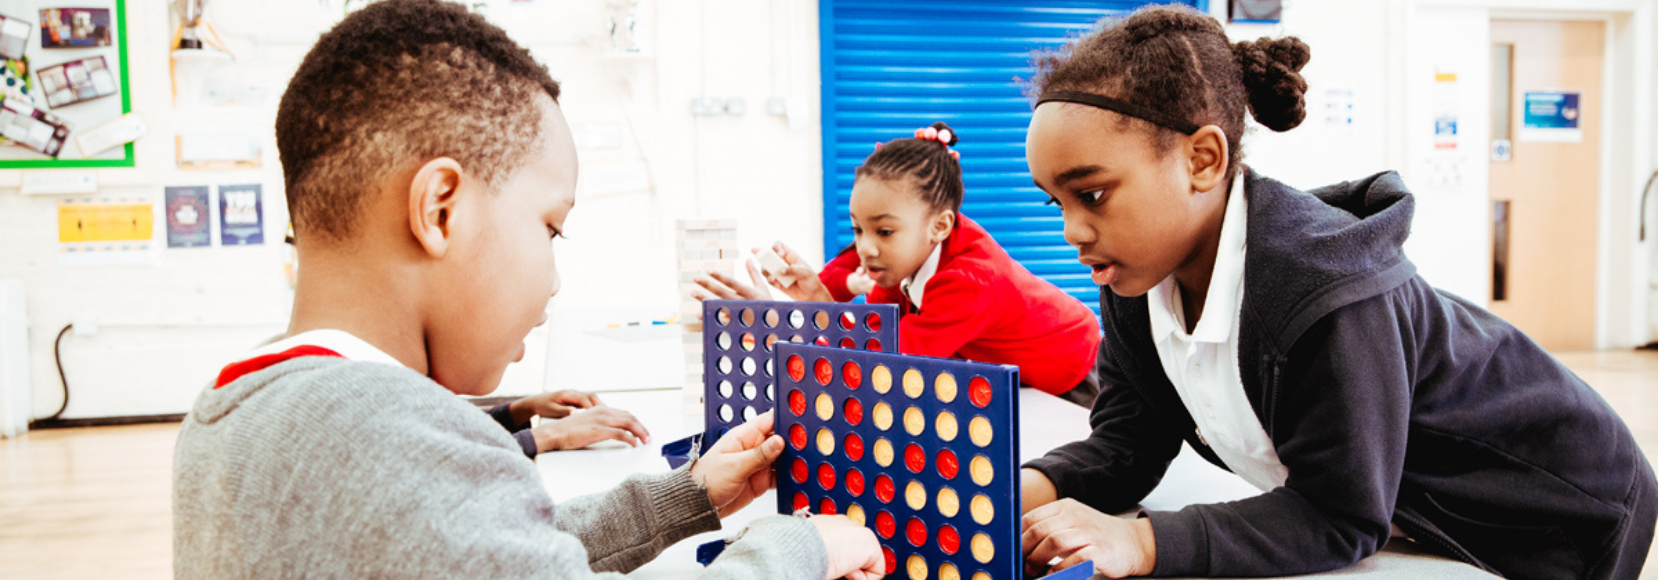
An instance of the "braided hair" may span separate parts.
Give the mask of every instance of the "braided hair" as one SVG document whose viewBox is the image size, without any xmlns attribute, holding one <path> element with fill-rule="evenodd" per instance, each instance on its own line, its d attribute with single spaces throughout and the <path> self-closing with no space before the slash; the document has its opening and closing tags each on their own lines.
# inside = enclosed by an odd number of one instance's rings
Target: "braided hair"
<svg viewBox="0 0 1658 580">
<path fill-rule="evenodd" d="M 915 179 L 919 196 L 935 211 L 949 210 L 959 213 L 964 194 L 960 162 L 951 153 L 950 147 L 959 141 L 956 131 L 944 122 L 937 122 L 930 126 L 942 135 L 948 130 L 949 138 L 942 141 L 918 138 L 901 138 L 883 144 L 858 167 L 855 174 L 858 179 L 868 177 L 883 180 Z"/>
<path fill-rule="evenodd" d="M 1235 174 L 1242 156 L 1240 145 L 1246 108 L 1260 124 L 1276 132 L 1288 131 L 1304 121 L 1306 82 L 1299 73 L 1310 59 L 1310 48 L 1296 37 L 1230 43 L 1222 25 L 1213 18 L 1181 6 L 1156 6 L 1139 10 L 1125 18 L 1102 20 L 1096 30 L 1055 52 L 1039 53 L 1033 60 L 1035 75 L 1030 81 L 1032 98 L 1049 91 L 1083 91 L 1120 99 L 1202 125 L 1216 125 L 1225 132 L 1229 150 L 1228 179 Z M 1141 124 L 1161 152 L 1174 147 L 1178 132 L 1123 115 L 1119 122 Z"/>
</svg>

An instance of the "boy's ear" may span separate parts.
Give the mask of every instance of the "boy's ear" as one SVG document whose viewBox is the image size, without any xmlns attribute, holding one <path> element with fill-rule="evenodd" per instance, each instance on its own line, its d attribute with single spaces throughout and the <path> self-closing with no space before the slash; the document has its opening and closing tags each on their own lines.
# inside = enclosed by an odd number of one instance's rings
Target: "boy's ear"
<svg viewBox="0 0 1658 580">
<path fill-rule="evenodd" d="M 463 173 L 460 163 L 450 158 L 442 157 L 427 162 L 417 169 L 411 181 L 407 192 L 409 207 L 409 224 L 411 232 L 427 254 L 435 258 L 441 258 L 446 254 L 449 240 L 451 220 L 459 201 L 458 191 Z"/>
<path fill-rule="evenodd" d="M 1187 138 L 1192 186 L 1194 192 L 1202 192 L 1211 190 L 1219 186 L 1225 178 L 1229 161 L 1229 148 L 1226 136 L 1223 130 L 1213 125 L 1208 125 L 1201 128 L 1195 133 Z"/>
<path fill-rule="evenodd" d="M 956 213 L 952 210 L 944 210 L 937 213 L 933 219 L 929 229 L 929 238 L 931 243 L 939 243 L 946 239 L 953 230 L 956 222 Z"/>
</svg>

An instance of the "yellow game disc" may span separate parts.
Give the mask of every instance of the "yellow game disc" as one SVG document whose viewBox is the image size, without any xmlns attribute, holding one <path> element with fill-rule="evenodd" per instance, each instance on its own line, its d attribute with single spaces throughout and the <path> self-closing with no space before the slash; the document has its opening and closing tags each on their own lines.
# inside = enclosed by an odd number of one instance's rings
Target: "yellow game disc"
<svg viewBox="0 0 1658 580">
<path fill-rule="evenodd" d="M 935 388 L 938 399 L 944 403 L 952 403 L 956 398 L 958 393 L 957 384 L 954 376 L 947 372 L 939 374 L 935 380 Z"/>
<path fill-rule="evenodd" d="M 871 415 L 875 426 L 880 430 L 885 431 L 890 429 L 894 419 L 891 407 L 886 402 L 878 402 L 874 407 Z"/>
<path fill-rule="evenodd" d="M 912 481 L 907 484 L 905 493 L 907 505 L 912 509 L 918 511 L 925 507 L 927 499 L 927 493 L 924 487 L 918 481 Z"/>
<path fill-rule="evenodd" d="M 987 486 L 994 480 L 994 470 L 990 461 L 985 456 L 979 455 L 973 458 L 970 463 L 970 474 L 973 481 L 980 486 Z"/>
<path fill-rule="evenodd" d="M 942 411 L 938 414 L 935 424 L 935 429 L 938 436 L 941 440 L 948 442 L 955 440 L 958 434 L 958 426 L 955 416 L 950 411 Z"/>
<path fill-rule="evenodd" d="M 887 393 L 891 390 L 892 384 L 892 378 L 890 370 L 883 365 L 877 365 L 872 371 L 869 378 L 873 389 L 878 393 L 883 394 Z"/>
<path fill-rule="evenodd" d="M 833 400 L 827 393 L 820 393 L 816 399 L 816 409 L 819 419 L 827 421 L 833 417 L 835 405 Z"/>
<path fill-rule="evenodd" d="M 833 433 L 828 428 L 821 428 L 817 435 L 817 448 L 821 454 L 827 457 L 832 455 L 834 451 L 836 439 Z"/>
<path fill-rule="evenodd" d="M 913 399 L 921 397 L 925 389 L 925 380 L 922 374 L 917 370 L 912 368 L 906 371 L 903 376 L 903 385 L 904 393 Z"/>
<path fill-rule="evenodd" d="M 850 520 L 860 526 L 864 526 L 866 522 L 864 510 L 858 504 L 854 503 L 847 507 L 845 514 Z"/>
<path fill-rule="evenodd" d="M 975 559 L 982 563 L 988 563 L 993 559 L 995 550 L 993 543 L 987 534 L 981 533 L 976 533 L 971 540 L 971 550 Z"/>
<path fill-rule="evenodd" d="M 959 498 L 954 490 L 948 487 L 944 487 L 939 491 L 936 503 L 940 514 L 947 518 L 954 518 L 959 512 Z"/>
<path fill-rule="evenodd" d="M 888 467 L 893 463 L 895 452 L 890 442 L 884 438 L 878 438 L 874 444 L 872 454 L 876 462 L 882 467 Z"/>
<path fill-rule="evenodd" d="M 957 568 L 953 564 L 945 563 L 940 567 L 939 574 L 939 580 L 960 580 L 961 576 Z"/>
<path fill-rule="evenodd" d="M 974 444 L 982 447 L 986 447 L 991 443 L 994 435 L 992 426 L 988 420 L 982 416 L 977 416 L 970 421 L 969 428 L 969 432 L 970 438 Z"/>
<path fill-rule="evenodd" d="M 907 562 L 907 570 L 909 577 L 913 580 L 925 580 L 928 576 L 928 568 L 924 559 L 919 555 L 911 555 Z"/>
<path fill-rule="evenodd" d="M 908 407 L 904 413 L 904 424 L 906 432 L 913 436 L 918 436 L 925 430 L 925 418 L 923 413 L 918 407 Z"/>
<path fill-rule="evenodd" d="M 981 571 L 976 573 L 972 576 L 971 580 L 993 580 L 987 573 Z"/>
<path fill-rule="evenodd" d="M 993 505 L 988 497 L 979 493 L 971 500 L 970 509 L 973 520 L 982 525 L 987 525 L 994 519 L 994 509 Z"/>
</svg>

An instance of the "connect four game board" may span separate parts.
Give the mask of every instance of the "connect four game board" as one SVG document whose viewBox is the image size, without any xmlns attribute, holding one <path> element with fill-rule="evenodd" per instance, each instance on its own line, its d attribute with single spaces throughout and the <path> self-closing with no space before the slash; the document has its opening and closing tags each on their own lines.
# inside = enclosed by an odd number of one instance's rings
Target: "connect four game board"
<svg viewBox="0 0 1658 580">
<path fill-rule="evenodd" d="M 835 303 L 726 300 L 708 300 L 703 303 L 704 414 L 706 430 L 711 433 L 737 425 L 773 408 L 775 404 L 774 385 L 776 374 L 773 352 L 777 344 L 791 342 L 896 353 L 898 348 L 898 316 L 896 305 L 843 304 Z"/>
<path fill-rule="evenodd" d="M 779 343 L 776 360 L 785 370 L 778 375 L 777 392 L 786 402 L 777 413 L 776 431 L 788 442 L 778 464 L 778 512 L 840 513 L 874 530 L 881 542 L 889 576 L 917 580 L 1016 580 L 1022 577 L 1018 472 L 1018 368 L 945 359 Z"/>
</svg>

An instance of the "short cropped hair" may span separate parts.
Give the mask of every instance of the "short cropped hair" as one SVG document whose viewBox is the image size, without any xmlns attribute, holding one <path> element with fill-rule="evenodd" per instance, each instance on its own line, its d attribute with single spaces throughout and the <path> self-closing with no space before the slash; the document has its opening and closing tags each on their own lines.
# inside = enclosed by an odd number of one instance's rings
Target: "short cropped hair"
<svg viewBox="0 0 1658 580">
<path fill-rule="evenodd" d="M 458 4 L 436 0 L 380 0 L 352 14 L 319 38 L 293 77 L 280 102 L 276 120 L 276 139 L 285 178 L 288 208 L 298 242 L 313 236 L 345 240 L 351 233 L 365 199 L 374 193 L 382 177 L 410 162 L 450 156 L 492 190 L 536 148 L 541 120 L 536 95 L 545 94 L 557 101 L 560 88 L 547 69 L 497 27 Z"/>
</svg>

